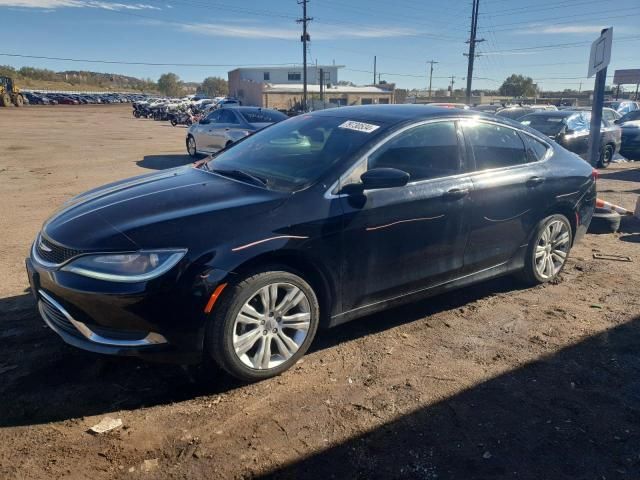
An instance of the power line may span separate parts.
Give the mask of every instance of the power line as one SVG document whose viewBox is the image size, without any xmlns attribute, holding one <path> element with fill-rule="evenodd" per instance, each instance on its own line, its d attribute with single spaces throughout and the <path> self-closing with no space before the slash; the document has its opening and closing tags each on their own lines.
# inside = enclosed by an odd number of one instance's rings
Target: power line
<svg viewBox="0 0 640 480">
<path fill-rule="evenodd" d="M 23 58 L 39 59 L 64 61 L 90 63 L 109 64 L 135 65 L 152 66 L 165 66 L 188 67 L 241 67 L 264 66 L 263 64 L 207 64 L 185 63 L 161 63 L 134 61 L 112 60 L 82 59 L 75 58 L 55 57 L 34 55 L 30 55 L 7 53 L 0 53 L 0 56 Z M 268 66 L 296 66 L 300 63 L 290 62 L 292 63 L 284 63 L 272 64 Z"/>
</svg>

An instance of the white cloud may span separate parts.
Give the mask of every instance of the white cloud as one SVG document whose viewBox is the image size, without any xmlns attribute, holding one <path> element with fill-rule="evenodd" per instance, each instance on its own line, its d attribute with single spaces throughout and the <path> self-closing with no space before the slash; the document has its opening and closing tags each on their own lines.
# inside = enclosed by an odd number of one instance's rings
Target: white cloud
<svg viewBox="0 0 640 480">
<path fill-rule="evenodd" d="M 558 26 L 539 24 L 530 24 L 525 29 L 515 32 L 518 34 L 589 34 L 599 34 L 604 27 L 601 25 L 581 25 L 577 24 L 571 25 L 556 25 Z M 616 27 L 616 31 L 624 31 L 620 27 Z"/>
<path fill-rule="evenodd" d="M 293 27 L 269 27 L 254 25 L 204 24 L 182 24 L 177 27 L 183 31 L 216 37 L 222 37 L 276 39 L 292 39 L 300 36 L 300 29 Z M 379 27 L 375 26 L 354 28 L 324 27 L 317 33 L 311 32 L 311 40 L 330 40 L 346 38 L 379 38 L 402 37 L 417 35 L 417 31 L 412 29 L 399 27 Z"/>
<path fill-rule="evenodd" d="M 46 9 L 69 8 L 92 8 L 110 10 L 160 10 L 160 8 L 145 4 L 129 4 L 108 2 L 99 0 L 0 0 L 0 7 L 14 7 L 29 8 Z"/>
</svg>

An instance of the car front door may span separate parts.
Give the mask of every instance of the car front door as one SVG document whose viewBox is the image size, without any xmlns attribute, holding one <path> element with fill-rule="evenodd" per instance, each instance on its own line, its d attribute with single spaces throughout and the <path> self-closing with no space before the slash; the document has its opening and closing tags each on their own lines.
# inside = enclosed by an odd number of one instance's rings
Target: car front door
<svg viewBox="0 0 640 480">
<path fill-rule="evenodd" d="M 215 129 L 219 119 L 219 111 L 213 111 L 204 118 L 204 120 L 197 124 L 193 132 L 198 150 L 207 151 L 211 151 L 211 132 Z"/>
<path fill-rule="evenodd" d="M 426 123 L 408 127 L 368 154 L 341 184 L 356 183 L 364 171 L 382 168 L 394 168 L 410 173 L 409 183 L 401 187 L 367 190 L 360 194 L 342 195 L 342 206 L 344 210 L 343 255 L 343 310 L 347 311 L 374 306 L 379 302 L 423 290 L 451 279 L 462 269 L 464 248 L 468 230 L 467 207 L 472 184 L 465 172 L 465 165 L 460 133 L 456 121 L 448 120 Z"/>
<path fill-rule="evenodd" d="M 215 137 L 212 141 L 215 143 L 216 151 L 226 147 L 229 142 L 233 142 L 242 137 L 238 134 L 242 126 L 237 114 L 233 109 L 225 108 L 219 110 L 220 116 L 218 127 L 215 132 Z"/>
<path fill-rule="evenodd" d="M 522 248 L 526 247 L 529 235 L 550 203 L 546 184 L 547 170 L 545 159 L 549 146 L 529 135 L 504 125 L 480 121 L 463 121 L 462 126 L 469 156 L 473 159 L 474 171 L 471 176 L 472 185 L 471 196 L 470 234 L 464 257 L 464 270 L 467 274 L 504 265 Z"/>
</svg>

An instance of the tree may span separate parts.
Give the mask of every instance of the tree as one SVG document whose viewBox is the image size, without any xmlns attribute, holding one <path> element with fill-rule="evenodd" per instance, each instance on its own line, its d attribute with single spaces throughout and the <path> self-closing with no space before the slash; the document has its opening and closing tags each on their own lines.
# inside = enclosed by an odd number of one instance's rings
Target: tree
<svg viewBox="0 0 640 480">
<path fill-rule="evenodd" d="M 535 96 L 536 92 L 536 87 L 532 78 L 521 75 L 513 74 L 504 81 L 499 90 L 499 93 L 504 96 L 520 97 L 525 96 Z"/>
<path fill-rule="evenodd" d="M 162 75 L 161 75 L 158 81 L 158 90 L 165 95 L 173 97 L 178 97 L 182 96 L 183 92 L 182 83 L 180 79 L 176 74 L 172 73 L 167 73 Z"/>
<path fill-rule="evenodd" d="M 219 77 L 208 77 L 204 79 L 200 88 L 201 92 L 205 94 L 210 97 L 223 96 L 228 95 L 229 91 L 228 84 L 227 80 Z"/>
</svg>

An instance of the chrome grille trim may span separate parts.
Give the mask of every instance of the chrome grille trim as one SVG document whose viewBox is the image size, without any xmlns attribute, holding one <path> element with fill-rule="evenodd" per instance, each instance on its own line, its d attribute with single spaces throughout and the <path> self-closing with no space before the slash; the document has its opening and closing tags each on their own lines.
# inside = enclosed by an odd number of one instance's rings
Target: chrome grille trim
<svg viewBox="0 0 640 480">
<path fill-rule="evenodd" d="M 42 290 L 38 291 L 40 299 L 38 303 L 39 310 L 43 319 L 48 326 L 57 333 L 63 332 L 78 337 L 84 337 L 91 342 L 102 345 L 116 347 L 140 347 L 168 343 L 166 338 L 160 334 L 153 332 L 149 332 L 143 339 L 119 339 L 106 337 L 92 331 L 86 324 L 75 319 L 54 299 L 48 294 Z"/>
</svg>

